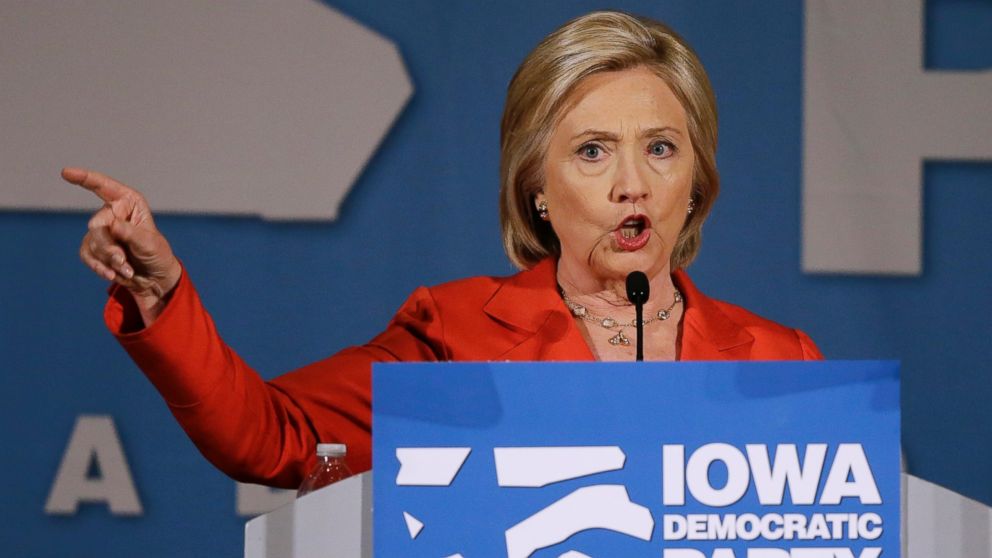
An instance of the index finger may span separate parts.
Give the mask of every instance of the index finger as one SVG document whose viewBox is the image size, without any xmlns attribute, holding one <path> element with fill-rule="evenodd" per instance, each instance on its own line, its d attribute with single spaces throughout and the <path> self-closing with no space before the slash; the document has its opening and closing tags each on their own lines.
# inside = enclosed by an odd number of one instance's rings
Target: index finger
<svg viewBox="0 0 992 558">
<path fill-rule="evenodd" d="M 129 194 L 137 193 L 133 189 L 101 173 L 81 168 L 67 167 L 62 169 L 61 175 L 64 180 L 90 190 L 105 202 L 111 202 L 124 197 Z"/>
</svg>

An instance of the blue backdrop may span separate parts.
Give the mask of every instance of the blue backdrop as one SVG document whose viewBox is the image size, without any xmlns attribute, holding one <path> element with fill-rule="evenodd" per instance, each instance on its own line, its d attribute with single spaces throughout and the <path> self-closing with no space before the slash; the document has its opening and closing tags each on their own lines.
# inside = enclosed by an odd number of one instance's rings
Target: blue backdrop
<svg viewBox="0 0 992 558">
<path fill-rule="evenodd" d="M 992 164 L 935 163 L 926 165 L 924 271 L 920 277 L 892 278 L 803 275 L 799 264 L 803 23 L 802 2 L 788 0 L 733 4 L 717 0 L 618 1 L 611 6 L 666 20 L 695 46 L 713 81 L 721 113 L 719 163 L 724 191 L 704 231 L 703 250 L 690 272 L 702 290 L 808 332 L 830 359 L 887 358 L 903 361 L 903 438 L 910 472 L 992 505 L 992 420 L 986 411 L 992 392 L 987 356 L 992 340 L 992 306 L 989 211 L 992 207 Z M 263 376 L 270 377 L 366 340 L 381 329 L 412 288 L 464 276 L 513 272 L 501 248 L 497 215 L 498 129 L 505 88 L 517 65 L 543 36 L 571 17 L 602 7 L 602 3 L 577 0 L 558 3 L 340 0 L 329 4 L 398 43 L 416 88 L 415 95 L 346 200 L 338 221 L 328 224 L 271 223 L 256 219 L 161 215 L 157 221 L 184 262 L 225 337 Z M 103 328 L 104 284 L 79 263 L 76 253 L 89 216 L 78 214 L 0 212 L 0 369 L 4 382 L 2 415 L 5 449 L 0 458 L 5 498 L 0 538 L 11 555 L 239 555 L 243 520 L 234 514 L 234 484 L 212 468 L 185 437 L 153 389 Z M 77 415 L 88 413 L 113 416 L 146 513 L 138 518 L 114 518 L 104 505 L 83 506 L 75 517 L 47 517 L 42 509 Z M 928 2 L 926 61 L 932 69 L 992 67 L 992 5 L 978 0 Z M 53 167 L 51 188 L 65 188 Z"/>
</svg>

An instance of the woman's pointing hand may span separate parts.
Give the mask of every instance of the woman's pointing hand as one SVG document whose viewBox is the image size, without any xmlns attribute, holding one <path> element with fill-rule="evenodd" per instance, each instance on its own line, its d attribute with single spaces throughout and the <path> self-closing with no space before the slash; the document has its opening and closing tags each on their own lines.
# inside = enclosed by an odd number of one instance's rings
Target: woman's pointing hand
<svg viewBox="0 0 992 558">
<path fill-rule="evenodd" d="M 148 204 L 140 192 L 103 174 L 79 168 L 64 168 L 61 173 L 63 179 L 92 192 L 105 203 L 91 218 L 80 248 L 80 256 L 83 262 L 99 276 L 122 285 L 133 295 L 146 326 L 150 325 L 164 308 L 167 296 L 179 281 L 182 269 L 167 240 L 156 227 Z"/>
</svg>

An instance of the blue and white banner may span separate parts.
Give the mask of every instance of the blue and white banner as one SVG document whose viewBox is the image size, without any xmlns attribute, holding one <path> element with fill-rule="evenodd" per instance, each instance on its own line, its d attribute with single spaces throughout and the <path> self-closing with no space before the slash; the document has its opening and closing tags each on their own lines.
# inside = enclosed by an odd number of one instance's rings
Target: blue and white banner
<svg viewBox="0 0 992 558">
<path fill-rule="evenodd" d="M 853 361 L 804 363 L 540 363 L 376 365 L 374 372 L 374 545 L 377 556 L 505 556 L 509 557 L 660 556 L 667 558 L 867 558 L 900 556 L 899 366 L 892 362 Z"/>
</svg>

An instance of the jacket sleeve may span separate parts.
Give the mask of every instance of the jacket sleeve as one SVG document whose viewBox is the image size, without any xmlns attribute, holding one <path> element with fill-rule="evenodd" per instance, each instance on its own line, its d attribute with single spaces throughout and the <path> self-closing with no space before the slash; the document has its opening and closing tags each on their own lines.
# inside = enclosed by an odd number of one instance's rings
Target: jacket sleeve
<svg viewBox="0 0 992 558">
<path fill-rule="evenodd" d="M 824 360 L 824 357 L 814 342 L 807 334 L 798 329 L 794 330 L 798 338 L 802 353 L 802 360 Z"/>
<path fill-rule="evenodd" d="M 266 382 L 222 340 L 185 271 L 165 309 L 151 326 L 143 329 L 134 301 L 125 289 L 114 287 L 105 310 L 105 322 L 131 357 L 157 389 L 184 430 L 205 457 L 226 474 L 241 481 L 296 488 L 314 460 L 316 442 L 338 442 L 348 444 L 348 465 L 355 473 L 371 469 L 371 365 L 375 362 L 438 360 L 446 355 L 439 316 L 429 290 L 420 287 L 403 305 L 384 332 L 364 346 L 348 348 L 332 356 Z"/>
</svg>

